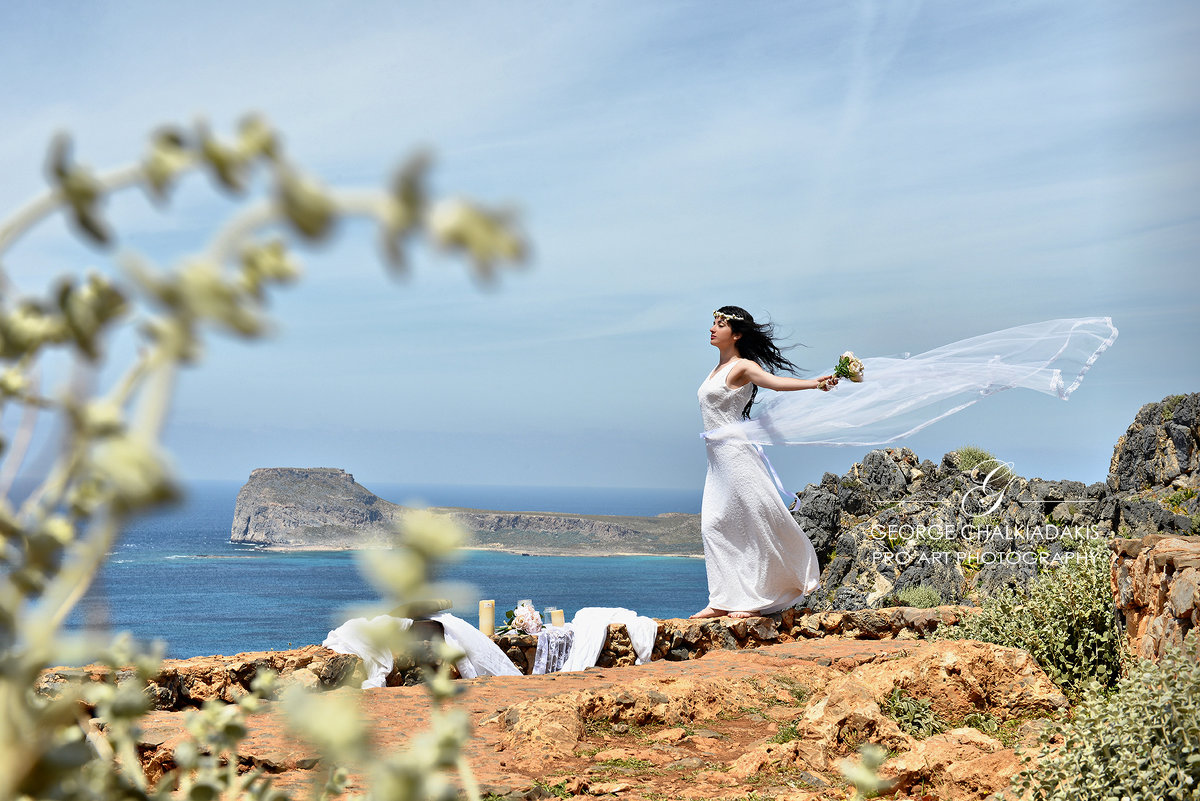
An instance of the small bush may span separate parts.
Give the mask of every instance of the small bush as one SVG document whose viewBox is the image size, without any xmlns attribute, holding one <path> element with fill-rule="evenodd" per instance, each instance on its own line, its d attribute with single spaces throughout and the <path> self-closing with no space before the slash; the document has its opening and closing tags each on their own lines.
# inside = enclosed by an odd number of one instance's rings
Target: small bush
<svg viewBox="0 0 1200 801">
<path fill-rule="evenodd" d="M 1070 562 L 1038 576 L 1023 591 L 1008 589 L 999 592 L 984 602 L 979 613 L 968 617 L 944 636 L 959 639 L 972 639 L 1027 650 L 1058 686 L 1070 697 L 1077 698 L 1085 684 L 1092 681 L 1111 687 L 1121 672 L 1122 654 L 1112 598 L 1108 551 L 1104 540 L 1088 539 Z"/>
<path fill-rule="evenodd" d="M 919 608 L 929 608 L 941 605 L 942 600 L 940 594 L 936 589 L 924 584 L 908 587 L 899 591 L 898 598 L 900 605 Z"/>
<path fill-rule="evenodd" d="M 988 473 L 996 469 L 996 474 L 992 478 L 992 483 L 1001 484 L 1015 478 L 1006 467 L 988 451 L 978 447 L 969 445 L 960 448 L 955 451 L 956 462 L 960 470 L 969 471 L 977 467 L 981 467 L 983 472 Z"/>
<path fill-rule="evenodd" d="M 1065 742 L 1053 751 L 1044 744 L 1037 765 L 1016 776 L 1013 785 L 1013 793 L 1039 801 L 1086 801 L 1115 798 L 1131 801 L 1156 801 L 1168 799 L 1196 799 L 1200 793 L 1200 639 L 1193 630 L 1183 648 L 1169 648 L 1159 663 L 1139 660 L 1111 694 L 1105 695 L 1099 686 L 1092 684 L 1069 722 L 1046 735 L 1061 733 Z"/>
<path fill-rule="evenodd" d="M 880 705 L 883 712 L 894 720 L 902 730 L 911 736 L 923 738 L 945 731 L 948 727 L 946 723 L 934 713 L 930 701 L 905 695 L 901 687 L 897 685 Z"/>
</svg>

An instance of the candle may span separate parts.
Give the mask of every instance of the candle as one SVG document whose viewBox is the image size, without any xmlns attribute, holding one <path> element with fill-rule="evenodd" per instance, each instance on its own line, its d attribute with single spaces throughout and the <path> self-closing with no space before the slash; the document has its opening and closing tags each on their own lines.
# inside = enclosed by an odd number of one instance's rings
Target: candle
<svg viewBox="0 0 1200 801">
<path fill-rule="evenodd" d="M 559 608 L 554 608 L 551 612 L 553 626 L 560 627 L 564 626 L 565 621 L 564 616 L 564 611 Z"/>
<path fill-rule="evenodd" d="M 495 632 L 495 600 L 484 600 L 479 602 L 479 630 L 486 636 L 493 636 Z"/>
</svg>

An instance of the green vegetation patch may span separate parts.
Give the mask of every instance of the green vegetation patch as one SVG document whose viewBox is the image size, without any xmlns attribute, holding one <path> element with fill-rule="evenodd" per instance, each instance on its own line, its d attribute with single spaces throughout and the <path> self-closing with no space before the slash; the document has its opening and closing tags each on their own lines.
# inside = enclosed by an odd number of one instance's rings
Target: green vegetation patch
<svg viewBox="0 0 1200 801">
<path fill-rule="evenodd" d="M 880 705 L 884 714 L 893 719 L 905 733 L 922 739 L 949 729 L 949 724 L 934 713 L 931 704 L 928 700 L 906 695 L 901 686 L 896 686 Z"/>
<path fill-rule="evenodd" d="M 937 634 L 951 639 L 972 639 L 1027 650 L 1050 677 L 1070 698 L 1077 699 L 1088 682 L 1096 681 L 1103 686 L 1112 686 L 1121 672 L 1123 656 L 1120 636 L 1113 604 L 1107 547 L 1106 541 L 1090 539 L 1064 565 L 1035 577 L 1024 591 L 1005 589 L 984 601 L 978 614 L 968 616 L 958 625 Z"/>
<path fill-rule="evenodd" d="M 1128 673 L 1110 693 L 1097 683 L 1087 684 L 1069 722 L 1046 732 L 1037 763 L 1014 778 L 1013 790 L 1037 801 L 1099 801 L 1110 798 L 1132 801 L 1158 801 L 1162 799 L 1195 799 L 1200 785 L 1200 638 L 1193 630 L 1183 647 L 1169 648 L 1157 664 L 1149 660 L 1133 662 Z M 1063 738 L 1063 745 L 1051 747 L 1048 741 L 1057 734 Z"/>
<path fill-rule="evenodd" d="M 922 584 L 917 586 L 907 587 L 901 590 L 897 596 L 901 606 L 906 606 L 920 608 L 931 608 L 941 605 L 942 601 L 940 594 L 936 589 L 928 585 Z"/>
</svg>

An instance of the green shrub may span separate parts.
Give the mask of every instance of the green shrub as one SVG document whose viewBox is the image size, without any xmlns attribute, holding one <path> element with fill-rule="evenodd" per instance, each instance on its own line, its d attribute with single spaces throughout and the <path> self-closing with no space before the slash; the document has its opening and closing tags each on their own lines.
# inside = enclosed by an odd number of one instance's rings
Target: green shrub
<svg viewBox="0 0 1200 801">
<path fill-rule="evenodd" d="M 936 589 L 924 584 L 903 588 L 898 594 L 898 600 L 902 606 L 921 608 L 929 608 L 941 605 L 942 600 L 940 594 Z"/>
<path fill-rule="evenodd" d="M 904 732 L 915 737 L 924 738 L 947 730 L 948 725 L 933 712 L 931 703 L 927 700 L 905 695 L 902 688 L 897 685 L 881 704 L 881 710 L 895 721 Z"/>
<path fill-rule="evenodd" d="M 1110 695 L 1097 686 L 1091 684 L 1071 720 L 1045 735 L 1061 734 L 1065 740 L 1059 748 L 1043 745 L 1038 762 L 1014 778 L 1013 792 L 1038 801 L 1121 799 L 1125 801 L 1151 801 L 1200 798 L 1200 638 L 1192 631 L 1184 647 L 1168 649 L 1159 663 L 1138 660 Z"/>
<path fill-rule="evenodd" d="M 1027 650 L 1052 679 L 1069 696 L 1075 699 L 1090 680 L 1110 687 L 1121 673 L 1122 655 L 1113 602 L 1107 546 L 1105 540 L 1089 539 L 1066 563 L 1033 579 L 1024 591 L 1005 589 L 985 600 L 978 614 L 968 616 L 957 626 L 947 630 L 945 636 L 960 639 L 972 639 Z"/>
<path fill-rule="evenodd" d="M 977 467 L 981 467 L 983 472 L 987 473 L 996 470 L 991 482 L 995 484 L 1002 484 L 1014 478 L 1013 474 L 995 457 L 989 452 L 979 447 L 968 445 L 954 451 L 956 462 L 960 470 L 969 471 Z"/>
</svg>

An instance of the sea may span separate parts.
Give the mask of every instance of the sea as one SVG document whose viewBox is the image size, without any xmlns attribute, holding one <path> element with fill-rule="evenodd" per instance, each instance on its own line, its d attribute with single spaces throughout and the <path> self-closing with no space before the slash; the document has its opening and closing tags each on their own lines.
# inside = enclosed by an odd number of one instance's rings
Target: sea
<svg viewBox="0 0 1200 801">
<path fill-rule="evenodd" d="M 379 595 L 360 573 L 359 560 L 372 552 L 269 551 L 228 542 L 239 482 L 193 482 L 180 505 L 133 520 L 116 545 L 96 581 L 68 618 L 67 629 L 105 635 L 124 631 L 142 643 L 160 642 L 169 658 L 294 648 L 322 642 L 330 630 L 380 603 Z M 697 558 L 645 556 L 550 557 L 462 549 L 459 560 L 446 565 L 433 578 L 465 587 L 451 612 L 477 624 L 478 599 L 495 599 L 498 619 L 520 599 L 530 599 L 539 610 L 553 605 L 564 610 L 568 621 L 577 609 L 590 606 L 624 607 L 650 617 L 683 617 L 703 607 L 707 600 L 704 562 Z M 394 502 L 497 510 L 646 516 L 669 512 L 698 513 L 701 491 L 595 488 L 469 487 L 402 485 L 370 485 L 372 492 Z"/>
</svg>

